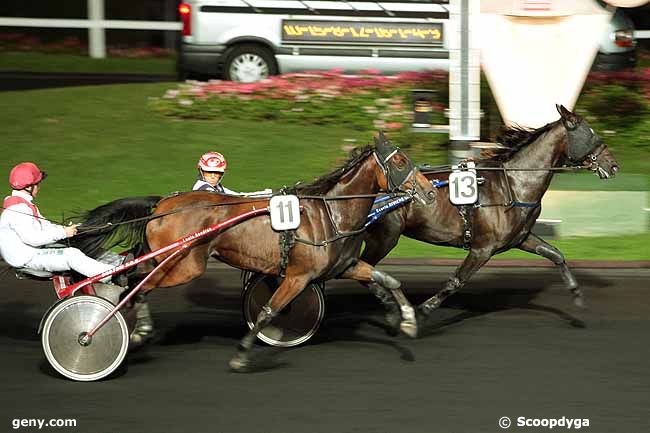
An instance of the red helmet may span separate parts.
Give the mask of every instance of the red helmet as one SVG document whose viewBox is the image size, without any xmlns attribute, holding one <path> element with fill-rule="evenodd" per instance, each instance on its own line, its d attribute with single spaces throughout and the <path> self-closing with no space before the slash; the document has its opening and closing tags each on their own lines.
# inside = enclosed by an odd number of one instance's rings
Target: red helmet
<svg viewBox="0 0 650 433">
<path fill-rule="evenodd" d="M 203 154 L 199 160 L 197 165 L 201 170 L 209 172 L 219 172 L 224 173 L 227 167 L 227 163 L 223 155 L 217 152 L 210 152 Z"/>
<path fill-rule="evenodd" d="M 45 172 L 41 171 L 33 162 L 24 162 L 15 166 L 11 171 L 9 177 L 9 182 L 11 187 L 16 190 L 21 190 L 33 185 L 40 183 L 47 176 Z"/>
</svg>

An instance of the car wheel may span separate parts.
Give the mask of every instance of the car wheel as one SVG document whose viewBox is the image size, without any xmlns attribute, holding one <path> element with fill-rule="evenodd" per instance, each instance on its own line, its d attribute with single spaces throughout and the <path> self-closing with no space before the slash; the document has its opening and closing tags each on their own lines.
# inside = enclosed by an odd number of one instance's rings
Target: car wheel
<svg viewBox="0 0 650 433">
<path fill-rule="evenodd" d="M 269 50 L 258 45 L 239 45 L 234 48 L 226 57 L 224 64 L 224 75 L 227 80 L 249 83 L 259 81 L 277 73 L 277 67 L 275 59 L 273 55 Z"/>
</svg>

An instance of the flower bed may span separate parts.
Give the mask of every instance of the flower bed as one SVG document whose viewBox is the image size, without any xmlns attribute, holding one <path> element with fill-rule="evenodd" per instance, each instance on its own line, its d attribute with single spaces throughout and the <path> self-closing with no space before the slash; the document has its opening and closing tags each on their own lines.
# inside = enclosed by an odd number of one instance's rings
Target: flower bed
<svg viewBox="0 0 650 433">
<path fill-rule="evenodd" d="M 434 113 L 442 123 L 447 96 L 447 74 L 443 72 L 411 72 L 390 76 L 384 76 L 373 70 L 364 71 L 357 75 L 347 75 L 338 70 L 323 72 L 297 73 L 275 76 L 256 83 L 239 83 L 219 80 L 206 82 L 189 81 L 167 92 L 162 97 L 153 99 L 151 103 L 153 109 L 164 115 L 180 118 L 205 119 L 217 119 L 232 118 L 252 120 L 277 120 L 295 123 L 322 125 L 329 124 L 348 127 L 362 132 L 380 129 L 400 131 L 412 123 L 411 89 L 425 88 L 437 91 L 437 102 L 434 106 Z"/>
<path fill-rule="evenodd" d="M 411 90 L 416 89 L 434 89 L 433 122 L 439 124 L 447 123 L 444 113 L 448 99 L 448 77 L 446 72 L 412 72 L 383 77 L 376 71 L 365 71 L 357 75 L 347 75 L 337 70 L 332 71 L 280 75 L 255 83 L 240 83 L 216 80 L 207 82 L 189 81 L 167 91 L 162 97 L 151 98 L 152 109 L 166 116 L 182 119 L 242 119 L 254 121 L 274 120 L 302 124 L 329 125 L 353 128 L 359 132 L 358 139 L 365 140 L 377 129 L 387 130 L 396 141 L 411 142 L 413 138 L 405 139 L 412 121 Z M 611 130 L 639 122 L 647 114 L 650 103 L 650 68 L 627 72 L 600 72 L 590 74 L 576 109 L 600 127 Z M 486 96 L 482 102 L 488 105 L 490 98 Z M 489 91 L 484 81 L 485 90 Z"/>
</svg>

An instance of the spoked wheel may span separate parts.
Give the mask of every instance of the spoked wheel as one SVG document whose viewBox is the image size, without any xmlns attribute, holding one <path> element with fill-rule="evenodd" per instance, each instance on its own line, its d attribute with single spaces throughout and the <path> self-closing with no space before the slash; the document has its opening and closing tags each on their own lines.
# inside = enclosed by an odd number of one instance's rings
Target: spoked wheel
<svg viewBox="0 0 650 433">
<path fill-rule="evenodd" d="M 95 296 L 82 295 L 65 299 L 53 307 L 45 319 L 42 330 L 42 344 L 46 358 L 55 370 L 67 378 L 78 381 L 94 381 L 107 376 L 120 366 L 126 355 L 129 343 L 129 330 L 122 314 L 118 312 L 92 336 L 87 344 L 83 344 L 81 338 L 108 315 L 114 306 L 106 300 Z"/>
<path fill-rule="evenodd" d="M 325 310 L 325 300 L 322 288 L 317 283 L 310 283 L 278 316 L 274 318 L 270 325 L 259 332 L 256 337 L 270 345 L 280 347 L 290 347 L 298 345 L 307 341 L 316 333 L 323 319 Z M 248 327 L 252 329 L 259 313 L 278 287 L 280 280 L 276 277 L 260 274 L 255 274 L 248 281 L 244 290 L 243 306 L 244 314 Z"/>
</svg>

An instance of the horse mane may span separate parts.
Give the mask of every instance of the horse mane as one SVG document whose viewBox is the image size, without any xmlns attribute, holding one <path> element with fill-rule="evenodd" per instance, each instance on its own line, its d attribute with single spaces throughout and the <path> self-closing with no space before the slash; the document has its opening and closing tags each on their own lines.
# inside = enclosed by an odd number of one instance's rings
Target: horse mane
<svg viewBox="0 0 650 433">
<path fill-rule="evenodd" d="M 81 220 L 80 232 L 70 240 L 70 245 L 77 248 L 92 258 L 100 257 L 105 251 L 117 246 L 128 249 L 146 247 L 145 234 L 145 228 L 148 221 L 145 217 L 151 214 L 157 203 L 162 199 L 158 196 L 146 196 L 144 197 L 131 197 L 120 199 L 107 203 L 96 208 L 78 215 L 75 220 Z"/>
<path fill-rule="evenodd" d="M 349 159 L 342 165 L 331 172 L 320 177 L 308 184 L 303 185 L 299 184 L 295 186 L 296 193 L 307 195 L 320 195 L 329 192 L 339 181 L 342 177 L 364 160 L 375 150 L 375 147 L 371 145 L 367 145 L 367 146 L 356 148 L 351 151 L 349 155 Z"/>
<path fill-rule="evenodd" d="M 504 147 L 481 159 L 482 162 L 504 162 L 509 160 L 518 152 L 533 142 L 542 135 L 554 127 L 557 123 L 557 121 L 545 125 L 536 129 L 525 128 L 518 125 L 514 125 L 510 127 L 505 127 L 495 141 L 499 143 Z"/>
</svg>

